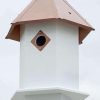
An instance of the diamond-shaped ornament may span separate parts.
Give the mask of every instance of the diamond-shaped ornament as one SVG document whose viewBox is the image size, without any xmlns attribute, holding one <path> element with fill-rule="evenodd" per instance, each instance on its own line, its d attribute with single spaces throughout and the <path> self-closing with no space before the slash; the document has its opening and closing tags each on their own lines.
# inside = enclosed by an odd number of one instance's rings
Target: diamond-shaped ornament
<svg viewBox="0 0 100 100">
<path fill-rule="evenodd" d="M 36 35 L 31 41 L 32 44 L 40 51 L 42 51 L 45 46 L 50 42 L 50 38 L 42 31 L 40 30 Z"/>
</svg>

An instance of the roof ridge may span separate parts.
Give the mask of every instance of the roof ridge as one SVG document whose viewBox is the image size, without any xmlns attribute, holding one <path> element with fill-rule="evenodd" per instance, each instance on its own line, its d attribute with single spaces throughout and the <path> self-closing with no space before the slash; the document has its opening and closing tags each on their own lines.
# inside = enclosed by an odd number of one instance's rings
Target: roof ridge
<svg viewBox="0 0 100 100">
<path fill-rule="evenodd" d="M 88 23 L 88 26 L 92 26 L 85 20 L 87 19 L 85 19 L 72 7 L 66 0 L 62 0 L 75 12 L 75 13 L 86 22 L 87 25 Z"/>
<path fill-rule="evenodd" d="M 58 8 L 56 4 L 56 0 L 53 0 L 53 2 L 54 2 L 57 15 L 58 19 L 59 17 L 59 13 Z"/>
<path fill-rule="evenodd" d="M 30 5 L 28 9 L 26 9 L 26 10 L 22 16 L 23 17 L 25 14 L 27 12 L 31 9 L 33 5 L 37 0 L 32 0 L 32 2 L 28 5 Z M 31 3 L 32 3 L 32 4 L 31 5 Z M 21 18 L 21 19 L 22 19 L 23 18 Z"/>
<path fill-rule="evenodd" d="M 18 18 L 22 19 L 22 18 L 25 14 L 28 10 L 29 12 L 29 8 L 30 10 L 33 5 L 37 0 L 32 0 L 27 6 L 27 7 L 23 9 L 22 14 L 21 12 L 13 22 L 13 23 L 17 23 L 14 21 Z M 30 5 L 30 6 L 29 7 L 29 5 Z"/>
</svg>

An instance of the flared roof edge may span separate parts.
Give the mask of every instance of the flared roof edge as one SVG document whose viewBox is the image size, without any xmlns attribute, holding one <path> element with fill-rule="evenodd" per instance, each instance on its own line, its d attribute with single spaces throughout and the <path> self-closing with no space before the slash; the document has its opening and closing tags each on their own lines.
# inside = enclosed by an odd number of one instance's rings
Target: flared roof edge
<svg viewBox="0 0 100 100">
<path fill-rule="evenodd" d="M 6 37 L 6 39 L 9 39 L 14 40 L 20 42 L 20 25 L 28 23 L 42 22 L 49 20 L 47 21 L 51 20 L 55 20 L 55 19 L 49 19 L 45 20 L 47 19 L 43 19 L 41 20 L 33 21 L 21 22 L 13 23 L 12 22 L 11 27 Z M 94 28 L 85 26 L 84 25 L 80 25 L 80 24 L 69 21 L 68 21 L 64 19 L 59 19 L 61 18 L 57 19 L 56 20 L 60 20 L 65 21 L 68 23 L 76 25 L 80 26 L 79 27 L 79 44 L 82 44 L 83 41 L 86 37 L 91 31 L 96 30 Z"/>
</svg>

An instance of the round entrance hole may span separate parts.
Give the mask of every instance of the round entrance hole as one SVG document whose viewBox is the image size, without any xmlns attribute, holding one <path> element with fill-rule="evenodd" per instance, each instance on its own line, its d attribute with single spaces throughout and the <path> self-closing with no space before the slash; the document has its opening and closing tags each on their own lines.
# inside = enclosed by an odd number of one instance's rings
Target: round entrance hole
<svg viewBox="0 0 100 100">
<path fill-rule="evenodd" d="M 43 46 L 46 42 L 46 40 L 45 36 L 38 36 L 36 40 L 37 47 L 38 46 Z"/>
</svg>

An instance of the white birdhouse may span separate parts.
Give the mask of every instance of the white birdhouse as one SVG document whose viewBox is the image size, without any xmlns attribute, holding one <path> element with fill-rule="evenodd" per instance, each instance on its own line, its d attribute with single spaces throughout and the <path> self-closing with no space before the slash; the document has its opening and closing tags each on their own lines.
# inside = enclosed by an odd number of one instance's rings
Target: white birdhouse
<svg viewBox="0 0 100 100">
<path fill-rule="evenodd" d="M 32 0 L 32 1 L 13 22 L 10 30 L 6 38 L 11 39 L 18 41 L 20 41 L 20 87 L 18 91 L 17 91 L 12 99 L 13 100 L 85 100 L 83 99 L 87 97 L 87 94 L 81 93 L 78 91 L 79 83 L 79 57 L 78 52 L 79 46 L 88 34 L 90 31 L 94 30 L 91 25 L 70 6 L 66 0 Z"/>
</svg>

